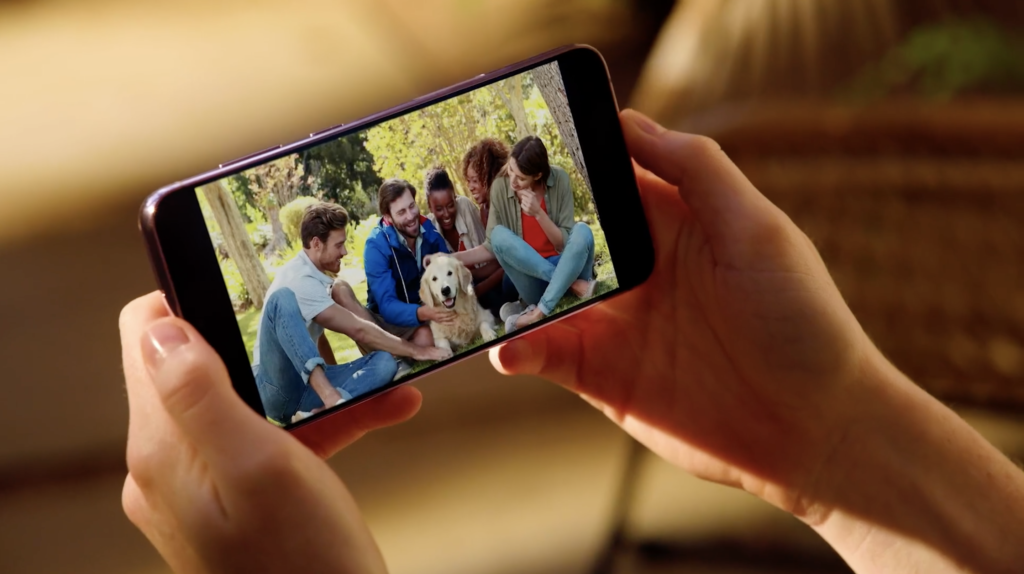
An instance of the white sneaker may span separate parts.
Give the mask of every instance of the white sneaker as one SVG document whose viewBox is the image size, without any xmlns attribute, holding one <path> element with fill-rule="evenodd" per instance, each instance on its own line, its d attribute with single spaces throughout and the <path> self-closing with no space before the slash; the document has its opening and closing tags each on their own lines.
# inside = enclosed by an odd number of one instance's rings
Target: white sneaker
<svg viewBox="0 0 1024 574">
<path fill-rule="evenodd" d="M 297 411 L 291 418 L 291 423 L 293 424 L 312 416 L 313 412 L 301 411 Z"/>
<path fill-rule="evenodd" d="M 578 299 L 585 300 L 591 298 L 593 295 L 597 285 L 597 280 L 592 280 L 587 283 L 587 287 L 582 295 L 577 295 Z"/>
<path fill-rule="evenodd" d="M 401 378 L 407 375 L 412 369 L 412 365 L 406 361 L 402 359 L 397 359 L 398 368 L 396 373 L 392 380 L 392 381 L 396 381 Z"/>
<path fill-rule="evenodd" d="M 517 330 L 516 323 L 521 315 L 533 311 L 537 307 L 534 305 L 529 305 L 519 313 L 509 316 L 505 321 L 505 333 L 508 334 L 513 332 Z"/>
<path fill-rule="evenodd" d="M 516 301 L 503 304 L 499 311 L 499 317 L 502 322 L 506 322 L 510 316 L 522 313 L 526 307 L 520 299 Z"/>
</svg>

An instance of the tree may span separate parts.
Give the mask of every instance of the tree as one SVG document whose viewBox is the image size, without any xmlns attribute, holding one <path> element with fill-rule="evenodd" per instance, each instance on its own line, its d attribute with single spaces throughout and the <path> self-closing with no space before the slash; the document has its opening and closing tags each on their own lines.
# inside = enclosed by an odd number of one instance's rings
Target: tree
<svg viewBox="0 0 1024 574">
<path fill-rule="evenodd" d="M 510 112 L 515 122 L 516 130 L 515 140 L 518 141 L 535 133 L 528 120 L 524 104 L 524 95 L 521 75 L 516 75 L 502 81 L 493 88 Z"/>
<path fill-rule="evenodd" d="M 461 172 L 461 161 L 466 151 L 484 137 L 495 137 L 507 141 L 514 141 L 516 125 L 507 106 L 503 105 L 495 85 L 447 100 L 378 125 L 368 130 L 365 145 L 374 158 L 374 169 L 384 178 L 398 177 L 408 181 L 421 191 L 417 196 L 422 206 L 426 204 L 422 188 L 425 173 L 438 163 L 447 169 L 456 187 L 456 192 L 466 196 L 467 188 Z"/>
<path fill-rule="evenodd" d="M 553 63 L 536 68 L 532 72 L 534 82 L 540 92 L 557 127 L 558 132 L 576 168 L 581 175 L 588 189 L 592 195 L 592 187 L 579 143 L 578 137 L 557 63 Z"/>
<path fill-rule="evenodd" d="M 375 193 L 383 181 L 374 169 L 374 155 L 364 146 L 368 135 L 364 130 L 311 148 L 299 153 L 299 158 L 304 170 L 304 176 L 300 191 L 304 195 L 312 195 L 321 200 L 334 202 L 345 207 L 352 219 L 357 222 L 372 214 L 374 210 L 374 202 L 370 200 L 370 195 Z"/>
<path fill-rule="evenodd" d="M 234 261 L 241 275 L 251 302 L 258 308 L 262 308 L 266 293 L 269 288 L 269 280 L 248 235 L 242 215 L 231 193 L 224 184 L 223 180 L 199 187 L 209 205 L 222 234 L 229 257 Z"/>
<path fill-rule="evenodd" d="M 264 212 L 272 230 L 272 237 L 264 253 L 269 257 L 275 256 L 289 245 L 278 216 L 280 208 L 294 200 L 298 195 L 300 187 L 304 181 L 304 168 L 297 155 L 290 155 L 250 169 L 240 174 L 257 203 Z"/>
</svg>

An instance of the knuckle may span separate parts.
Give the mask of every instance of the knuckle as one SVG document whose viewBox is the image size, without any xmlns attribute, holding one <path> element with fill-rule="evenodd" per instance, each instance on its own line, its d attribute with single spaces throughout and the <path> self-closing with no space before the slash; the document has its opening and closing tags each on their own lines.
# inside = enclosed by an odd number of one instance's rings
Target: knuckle
<svg viewBox="0 0 1024 574">
<path fill-rule="evenodd" d="M 715 140 L 709 137 L 701 135 L 687 135 L 687 141 L 688 153 L 701 155 L 701 157 L 708 157 L 721 154 L 722 150 L 721 145 Z"/>
<path fill-rule="evenodd" d="M 175 353 L 175 359 L 167 365 L 159 374 L 162 380 L 158 386 L 160 396 L 165 408 L 170 412 L 180 414 L 190 412 L 203 403 L 213 388 L 213 382 L 211 378 L 211 366 L 203 354 L 197 353 L 191 348 L 185 348 Z"/>
<path fill-rule="evenodd" d="M 123 511 L 128 519 L 137 527 L 144 530 L 148 523 L 148 510 L 141 493 L 130 477 L 126 480 L 122 490 L 121 502 Z"/>
<path fill-rule="evenodd" d="M 151 487 L 158 474 L 159 460 L 162 456 L 160 452 L 152 448 L 148 448 L 136 440 L 129 440 L 126 455 L 126 463 L 129 471 L 139 489 L 145 489 Z"/>
</svg>

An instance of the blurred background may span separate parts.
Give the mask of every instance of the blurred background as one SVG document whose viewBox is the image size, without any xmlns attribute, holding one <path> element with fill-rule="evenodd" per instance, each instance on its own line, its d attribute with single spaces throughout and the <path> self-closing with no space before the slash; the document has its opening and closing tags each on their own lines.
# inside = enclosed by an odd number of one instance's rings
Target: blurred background
<svg viewBox="0 0 1024 574">
<path fill-rule="evenodd" d="M 0 552 L 4 572 L 163 573 L 169 570 L 120 510 L 127 414 L 119 359 L 117 314 L 126 301 L 155 287 L 137 228 L 137 206 L 152 190 L 236 157 L 392 106 L 448 84 L 566 43 L 592 43 L 605 55 L 620 104 L 647 112 L 668 126 L 714 136 L 764 193 L 792 216 L 817 244 L 851 307 L 885 353 L 925 389 L 947 402 L 1012 458 L 1024 457 L 1024 3 L 1001 0 L 574 0 L 266 1 L 0 0 L 0 381 L 5 393 L 0 420 Z M 413 422 L 369 436 L 331 461 L 358 499 L 394 573 L 669 573 L 846 572 L 841 562 L 807 527 L 746 494 L 698 482 L 651 456 L 583 402 L 534 378 L 501 378 L 479 357 L 423 381 L 424 409 Z"/>
</svg>

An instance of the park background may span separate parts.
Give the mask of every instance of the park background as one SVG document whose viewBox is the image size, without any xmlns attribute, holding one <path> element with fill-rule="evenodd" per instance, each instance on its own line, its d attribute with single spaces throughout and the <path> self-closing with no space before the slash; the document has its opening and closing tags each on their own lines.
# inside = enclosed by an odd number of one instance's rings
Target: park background
<svg viewBox="0 0 1024 574">
<path fill-rule="evenodd" d="M 591 186 L 556 61 L 349 135 L 277 159 L 198 188 L 196 192 L 251 362 L 266 291 L 278 268 L 301 252 L 300 223 L 306 207 L 321 201 L 341 204 L 350 214 L 346 245 L 348 253 L 337 276 L 349 283 L 365 306 L 368 297 L 362 256 L 367 235 L 379 222 L 376 193 L 384 179 L 395 177 L 409 181 L 417 189 L 416 198 L 422 214 L 430 214 L 423 182 L 427 172 L 436 165 L 443 166 L 452 178 L 456 194 L 471 197 L 461 168 L 463 155 L 482 138 L 493 137 L 510 145 L 529 135 L 539 136 L 547 148 L 550 164 L 564 168 L 570 176 L 576 220 L 588 223 L 595 235 L 595 296 L 617 288 L 617 281 L 595 207 Z M 324 331 L 339 363 L 357 359 L 361 355 L 352 339 L 340 333 Z M 582 302 L 570 293 L 563 297 L 555 313 Z M 504 326 L 498 325 L 498 336 L 504 334 Z"/>
</svg>

